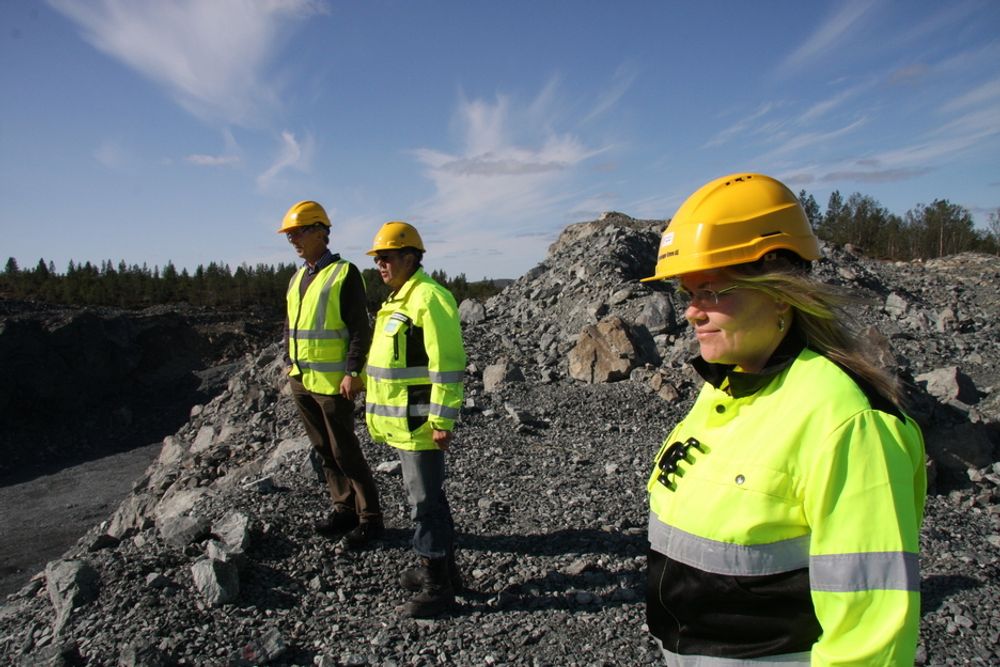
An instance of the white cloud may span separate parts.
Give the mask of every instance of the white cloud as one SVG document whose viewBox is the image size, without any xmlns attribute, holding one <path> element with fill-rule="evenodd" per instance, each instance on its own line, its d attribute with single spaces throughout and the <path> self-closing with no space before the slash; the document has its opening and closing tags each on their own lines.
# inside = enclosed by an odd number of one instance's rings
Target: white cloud
<svg viewBox="0 0 1000 667">
<path fill-rule="evenodd" d="M 200 166 L 219 167 L 234 166 L 240 164 L 242 160 L 240 156 L 241 150 L 232 133 L 228 128 L 223 130 L 223 136 L 225 147 L 224 151 L 221 155 L 199 154 L 192 154 L 185 157 L 186 161 Z"/>
<path fill-rule="evenodd" d="M 263 2 L 240 0 L 172 0 L 168 2 L 138 2 L 130 0 L 98 0 L 83 2 L 68 0 L 49 0 L 52 6 L 80 26 L 86 39 L 96 48 L 163 86 L 182 107 L 201 118 L 216 119 L 242 125 L 255 125 L 278 102 L 277 90 L 266 80 L 264 70 L 276 50 L 285 22 L 325 11 L 325 6 L 313 0 L 270 0 Z"/>
<path fill-rule="evenodd" d="M 560 125 L 580 127 L 579 119 L 561 118 L 556 110 L 559 102 L 557 85 L 553 79 L 533 100 L 519 106 L 509 96 L 499 95 L 493 101 L 460 99 L 453 123 L 459 134 L 459 148 L 452 151 L 426 147 L 411 151 L 434 187 L 434 194 L 414 207 L 412 220 L 417 226 L 433 254 L 428 261 L 446 260 L 471 277 L 519 275 L 544 256 L 545 247 L 553 241 L 560 228 L 582 213 L 578 201 L 609 208 L 611 197 L 591 193 L 579 184 L 589 176 L 580 168 L 591 158 L 611 150 L 611 146 L 589 146 L 583 136 L 559 130 Z M 603 97 L 598 107 L 613 103 Z"/>
<path fill-rule="evenodd" d="M 240 163 L 240 159 L 238 156 L 224 155 L 217 156 L 200 154 L 192 154 L 185 157 L 185 160 L 193 164 L 200 166 L 218 167 L 221 166 L 233 166 Z"/>
<path fill-rule="evenodd" d="M 313 151 L 314 143 L 312 137 L 307 135 L 301 143 L 292 132 L 285 130 L 281 135 L 282 140 L 278 154 L 271 166 L 257 177 L 257 184 L 260 189 L 267 190 L 280 173 L 288 169 L 294 169 L 304 172 L 308 171 Z"/>
<path fill-rule="evenodd" d="M 458 223 L 466 220 L 512 216 L 522 219 L 536 215 L 568 199 L 563 189 L 576 166 L 605 150 L 588 148 L 578 136 L 550 131 L 533 145 L 517 143 L 522 136 L 527 144 L 539 126 L 521 121 L 530 116 L 537 119 L 539 107 L 530 105 L 522 110 L 512 109 L 510 99 L 499 95 L 494 104 L 479 100 L 461 101 L 457 113 L 457 122 L 463 133 L 463 146 L 457 154 L 423 147 L 412 152 L 425 168 L 424 174 L 435 184 L 435 195 L 418 206 L 420 216 L 449 223 Z"/>
</svg>

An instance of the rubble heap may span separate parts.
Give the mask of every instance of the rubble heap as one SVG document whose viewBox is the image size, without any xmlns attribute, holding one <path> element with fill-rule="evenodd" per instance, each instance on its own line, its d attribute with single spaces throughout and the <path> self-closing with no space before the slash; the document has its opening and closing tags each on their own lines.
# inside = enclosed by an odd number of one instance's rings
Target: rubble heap
<svg viewBox="0 0 1000 667">
<path fill-rule="evenodd" d="M 610 213 L 601 220 L 569 226 L 552 246 L 546 260 L 484 304 L 467 302 L 461 306 L 469 356 L 467 399 L 455 443 L 449 453 L 449 496 L 458 529 L 459 561 L 469 587 L 454 613 L 433 621 L 401 620 L 395 608 L 408 597 L 395 583 L 399 571 L 412 564 L 408 510 L 394 451 L 360 435 L 383 496 L 388 531 L 384 543 L 360 553 L 344 552 L 310 528 L 329 506 L 281 374 L 280 348 L 275 344 L 244 361 L 221 394 L 192 410 L 189 422 L 164 441 L 159 456 L 117 511 L 0 607 L 0 657 L 13 664 L 208 665 L 522 665 L 661 664 L 658 652 L 644 630 L 646 483 L 652 457 L 669 428 L 689 407 L 699 385 L 683 363 L 694 351 L 670 285 L 638 283 L 651 269 L 662 224 Z M 1000 467 L 998 463 L 1000 258 L 968 254 L 924 263 L 878 263 L 844 248 L 827 247 L 815 270 L 822 278 L 844 285 L 864 299 L 858 317 L 876 347 L 900 368 L 925 431 L 935 481 L 922 534 L 923 612 L 919 664 L 994 664 L 1000 661 Z"/>
</svg>

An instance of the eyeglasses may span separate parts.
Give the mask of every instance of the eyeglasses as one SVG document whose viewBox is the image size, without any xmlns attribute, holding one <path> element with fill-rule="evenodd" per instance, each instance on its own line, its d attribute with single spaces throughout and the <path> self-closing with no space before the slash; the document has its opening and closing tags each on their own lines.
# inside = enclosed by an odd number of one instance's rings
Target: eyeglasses
<svg viewBox="0 0 1000 667">
<path fill-rule="evenodd" d="M 386 264 L 392 262 L 400 256 L 400 253 L 388 254 L 381 253 L 374 256 L 374 262 L 376 265 L 381 264 Z"/>
<path fill-rule="evenodd" d="M 671 491 L 676 490 L 676 482 L 671 479 L 671 475 L 675 475 L 681 461 L 692 463 L 688 458 L 688 452 L 692 447 L 704 453 L 701 443 L 695 437 L 691 437 L 682 443 L 678 441 L 673 443 L 665 450 L 658 463 L 658 467 L 661 471 L 657 480 Z"/>
<path fill-rule="evenodd" d="M 298 238 L 305 233 L 310 231 L 316 229 L 316 226 L 308 226 L 304 227 L 300 227 L 292 230 L 286 233 L 286 238 L 288 241 L 292 241 Z"/>
<path fill-rule="evenodd" d="M 678 287 L 675 292 L 682 304 L 687 306 L 695 302 L 702 304 L 718 305 L 720 296 L 741 288 L 741 286 L 734 285 L 718 291 L 707 289 L 699 289 L 690 291 L 683 287 Z"/>
</svg>

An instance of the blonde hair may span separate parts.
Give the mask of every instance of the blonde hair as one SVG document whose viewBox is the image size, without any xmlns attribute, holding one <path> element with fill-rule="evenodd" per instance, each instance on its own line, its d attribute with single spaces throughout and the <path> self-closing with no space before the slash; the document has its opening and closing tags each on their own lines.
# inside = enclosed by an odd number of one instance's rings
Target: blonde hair
<svg viewBox="0 0 1000 667">
<path fill-rule="evenodd" d="M 812 279 L 800 268 L 801 264 L 780 256 L 753 263 L 727 267 L 720 271 L 734 284 L 757 290 L 789 304 L 794 313 L 790 327 L 799 332 L 809 348 L 825 356 L 870 385 L 899 409 L 904 409 L 905 399 L 897 377 L 893 372 L 883 367 L 869 354 L 858 333 L 854 317 L 848 311 L 848 306 L 858 306 L 862 300 L 837 287 Z"/>
</svg>

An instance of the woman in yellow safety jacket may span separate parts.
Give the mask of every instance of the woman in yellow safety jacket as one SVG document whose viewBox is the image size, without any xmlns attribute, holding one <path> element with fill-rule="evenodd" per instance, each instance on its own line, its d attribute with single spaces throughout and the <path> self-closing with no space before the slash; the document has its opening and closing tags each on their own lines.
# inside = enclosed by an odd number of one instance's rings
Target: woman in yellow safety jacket
<svg viewBox="0 0 1000 667">
<path fill-rule="evenodd" d="M 663 233 L 653 280 L 678 279 L 677 295 L 687 304 L 685 315 L 700 345 L 700 355 L 691 363 L 706 381 L 690 411 L 668 436 L 657 454 L 647 487 L 650 499 L 647 622 L 669 665 L 730 666 L 739 664 L 862 665 L 913 665 L 918 634 L 919 590 L 918 544 L 926 487 L 922 434 L 905 413 L 894 376 L 869 360 L 843 314 L 841 292 L 808 277 L 810 262 L 820 258 L 819 244 L 795 195 L 783 184 L 762 174 L 731 175 L 708 183 L 688 198 Z"/>
</svg>

